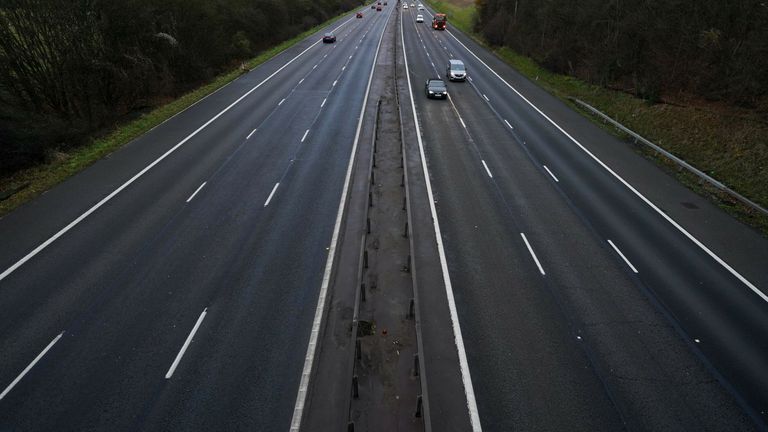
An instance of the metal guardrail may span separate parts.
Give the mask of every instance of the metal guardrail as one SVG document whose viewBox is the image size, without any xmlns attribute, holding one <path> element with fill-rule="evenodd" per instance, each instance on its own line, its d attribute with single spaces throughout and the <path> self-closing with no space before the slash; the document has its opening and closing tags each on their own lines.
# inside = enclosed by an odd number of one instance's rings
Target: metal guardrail
<svg viewBox="0 0 768 432">
<path fill-rule="evenodd" d="M 714 187 L 722 191 L 751 208 L 768 216 L 768 210 L 760 205 L 754 202 L 728 187 L 721 182 L 713 178 L 685 161 L 626 127 L 622 124 L 580 99 L 571 97 L 569 99 L 598 117 L 602 118 L 605 122 L 610 123 L 619 130 L 633 137 L 635 143 L 641 143 L 649 147 L 698 177 L 700 179 L 708 183 Z"/>
</svg>

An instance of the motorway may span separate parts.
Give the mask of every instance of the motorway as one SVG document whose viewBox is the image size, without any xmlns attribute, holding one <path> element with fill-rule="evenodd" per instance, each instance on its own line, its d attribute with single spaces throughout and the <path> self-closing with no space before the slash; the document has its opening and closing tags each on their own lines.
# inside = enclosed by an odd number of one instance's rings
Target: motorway
<svg viewBox="0 0 768 432">
<path fill-rule="evenodd" d="M 415 23 L 416 9 L 395 9 L 394 2 L 377 13 L 365 7 L 363 20 L 347 16 L 282 53 L 26 205 L 0 219 L 0 431 L 141 430 L 298 430 L 323 304 L 348 189 L 352 160 L 369 119 L 361 115 L 379 95 L 368 93 L 384 28 L 398 32 L 396 67 L 400 70 L 407 148 L 425 153 L 421 184 L 411 184 L 422 223 L 413 238 L 435 237 L 414 258 L 420 285 L 428 430 L 766 430 L 768 407 L 768 240 L 680 185 L 617 138 L 612 137 L 456 30 L 432 31 L 430 10 L 423 11 L 427 23 Z M 464 60 L 472 80 L 448 85 L 450 100 L 427 100 L 422 90 L 425 79 L 442 75 L 449 58 Z M 339 38 L 336 44 L 320 44 L 320 35 L 332 28 Z"/>
<path fill-rule="evenodd" d="M 374 56 L 390 12 L 376 13 L 366 7 L 364 19 L 355 19 L 352 12 L 332 25 L 339 39 L 334 45 L 319 42 L 325 29 L 281 54 L 0 221 L 0 392 L 0 430 L 28 431 L 103 430 L 287 430 L 292 417 L 315 309 L 353 145 Z"/>
<path fill-rule="evenodd" d="M 768 409 L 768 298 L 759 287 L 768 287 L 768 244 L 759 234 L 723 216 L 720 211 L 681 187 L 651 164 L 521 76 L 459 32 L 431 30 L 432 11 L 403 10 L 403 37 L 442 237 L 479 414 L 474 429 L 501 430 L 745 430 L 765 427 Z M 426 100 L 423 91 L 424 79 L 444 75 L 449 58 L 464 60 L 471 80 L 448 84 L 450 100 Z M 423 13 L 426 23 L 415 22 L 416 13 Z M 448 422 L 435 430 L 453 429 Z"/>
</svg>

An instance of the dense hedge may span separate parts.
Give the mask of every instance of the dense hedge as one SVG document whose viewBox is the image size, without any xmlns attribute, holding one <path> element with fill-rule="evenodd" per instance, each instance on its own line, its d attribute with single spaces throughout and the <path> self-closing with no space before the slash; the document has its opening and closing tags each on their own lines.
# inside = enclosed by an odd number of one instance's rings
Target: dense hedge
<svg viewBox="0 0 768 432">
<path fill-rule="evenodd" d="M 520 53 L 533 58 L 550 70 L 575 76 L 593 83 L 620 88 L 651 100 L 678 92 L 714 100 L 719 100 L 768 111 L 766 103 L 768 87 L 768 2 L 759 0 L 476 0 L 478 12 L 477 29 L 491 44 L 508 46 Z"/>
<path fill-rule="evenodd" d="M 0 4 L 0 176 L 50 157 L 53 151 L 65 151 L 118 121 L 188 90 L 260 51 L 307 29 L 359 4 L 357 0 L 4 0 Z"/>
</svg>

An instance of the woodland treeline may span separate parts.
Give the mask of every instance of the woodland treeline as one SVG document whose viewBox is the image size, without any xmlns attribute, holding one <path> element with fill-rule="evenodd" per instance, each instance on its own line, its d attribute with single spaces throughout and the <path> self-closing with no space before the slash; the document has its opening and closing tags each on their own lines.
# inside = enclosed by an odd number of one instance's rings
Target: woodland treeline
<svg viewBox="0 0 768 432">
<path fill-rule="evenodd" d="M 354 0 L 0 0 L 0 176 L 45 159 L 52 150 L 65 151 L 123 119 L 191 89 L 259 52 L 359 4 Z"/>
<path fill-rule="evenodd" d="M 491 44 L 507 46 L 524 55 L 531 57 L 550 70 L 574 76 L 590 82 L 631 92 L 654 102 L 664 95 L 682 94 L 735 104 L 768 112 L 768 0 L 476 0 L 478 15 L 476 28 Z"/>
</svg>

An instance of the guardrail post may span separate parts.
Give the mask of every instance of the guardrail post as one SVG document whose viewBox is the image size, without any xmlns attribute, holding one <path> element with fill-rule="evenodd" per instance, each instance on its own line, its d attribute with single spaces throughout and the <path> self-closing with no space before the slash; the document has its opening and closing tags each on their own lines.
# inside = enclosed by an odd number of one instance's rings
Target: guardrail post
<svg viewBox="0 0 768 432">
<path fill-rule="evenodd" d="M 422 415 L 422 406 L 423 404 L 421 395 L 418 395 L 417 400 L 417 405 L 415 415 L 415 417 L 420 418 Z"/>
</svg>

